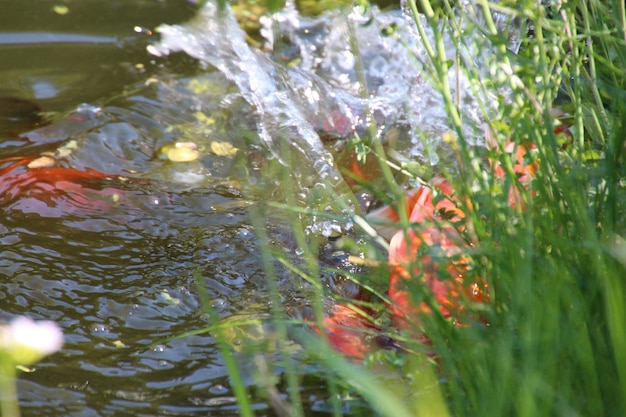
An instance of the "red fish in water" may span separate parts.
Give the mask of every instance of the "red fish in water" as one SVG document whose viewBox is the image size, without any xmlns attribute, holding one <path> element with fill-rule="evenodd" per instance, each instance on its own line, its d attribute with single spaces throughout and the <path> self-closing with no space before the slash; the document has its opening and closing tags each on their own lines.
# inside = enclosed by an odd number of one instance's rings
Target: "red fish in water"
<svg viewBox="0 0 626 417">
<path fill-rule="evenodd" d="M 68 215 L 86 215 L 98 213 L 111 209 L 124 195 L 125 191 L 113 186 L 127 179 L 117 175 L 111 175 L 92 169 L 80 170 L 57 165 L 53 158 L 46 156 L 24 156 L 7 158 L 0 160 L 0 204 L 5 210 L 15 210 L 24 213 L 36 213 L 43 217 L 59 218 Z"/>
<path fill-rule="evenodd" d="M 390 283 L 388 292 L 391 310 L 395 324 L 400 327 L 406 327 L 418 323 L 421 314 L 430 312 L 433 305 L 437 305 L 444 318 L 453 320 L 454 324 L 461 325 L 469 318 L 465 309 L 473 303 L 489 303 L 488 284 L 484 279 L 471 276 L 471 260 L 467 253 L 474 243 L 464 235 L 466 229 L 464 209 L 472 210 L 469 201 L 462 209 L 450 183 L 441 177 L 436 177 L 427 185 L 423 185 L 409 194 L 409 220 L 411 227 L 407 230 L 400 230 L 391 238 L 389 249 Z M 530 182 L 538 168 L 538 161 L 529 160 L 528 153 L 535 146 L 523 146 L 508 142 L 503 149 L 505 153 L 513 155 L 513 169 L 519 183 L 524 186 Z M 511 185 L 508 195 L 508 204 L 513 207 L 523 207 L 521 196 L 516 186 Z M 494 176 L 503 179 L 506 173 L 499 162 L 492 162 Z M 379 212 L 370 217 L 380 216 Z"/>
<path fill-rule="evenodd" d="M 337 351 L 342 353 L 343 355 L 357 359 L 361 359 L 374 350 L 377 346 L 376 341 L 373 335 L 381 332 L 363 312 L 352 306 L 344 304 L 335 304 L 332 307 L 329 315 L 324 319 L 325 333 L 329 344 Z"/>
<path fill-rule="evenodd" d="M 410 223 L 415 226 L 407 230 L 400 230 L 391 239 L 389 249 L 390 281 L 388 292 L 391 310 L 396 326 L 407 327 L 422 313 L 431 311 L 423 297 L 428 295 L 422 289 L 427 288 L 431 293 L 445 318 L 460 317 L 466 300 L 482 302 L 487 296 L 483 296 L 485 285 L 476 281 L 470 283 L 466 282 L 466 273 L 469 269 L 470 260 L 464 253 L 468 245 L 461 234 L 463 230 L 462 222 L 465 217 L 464 212 L 458 208 L 454 199 L 451 185 L 443 178 L 434 178 L 429 186 L 423 185 L 411 195 L 414 202 L 409 217 Z"/>
<path fill-rule="evenodd" d="M 405 206 L 408 210 L 409 229 L 383 227 L 380 234 L 390 240 L 389 253 L 390 281 L 388 291 L 390 310 L 394 324 L 400 328 L 412 328 L 418 325 L 421 315 L 432 313 L 432 307 L 438 308 L 443 317 L 452 320 L 455 325 L 464 325 L 470 319 L 481 319 L 467 311 L 469 306 L 489 302 L 488 283 L 482 277 L 472 277 L 471 260 L 468 253 L 473 243 L 466 235 L 466 210 L 472 210 L 469 202 L 463 207 L 455 196 L 452 185 L 444 178 L 436 177 L 427 184 L 407 192 Z M 325 321 L 328 340 L 337 351 L 355 358 L 362 358 L 376 347 L 369 338 L 364 338 L 362 334 L 380 331 L 364 315 L 345 305 L 336 305 Z M 535 175 L 539 164 L 527 155 L 534 147 L 507 143 L 503 149 L 507 153 L 513 155 L 513 170 L 520 184 L 526 186 Z M 399 223 L 400 215 L 388 205 L 369 214 L 368 219 L 373 223 L 384 221 Z M 520 192 L 512 185 L 508 195 L 508 202 L 513 207 L 523 207 Z M 506 172 L 498 162 L 492 162 L 492 171 L 497 178 L 504 178 Z M 428 341 L 424 335 L 417 334 L 420 341 Z"/>
</svg>

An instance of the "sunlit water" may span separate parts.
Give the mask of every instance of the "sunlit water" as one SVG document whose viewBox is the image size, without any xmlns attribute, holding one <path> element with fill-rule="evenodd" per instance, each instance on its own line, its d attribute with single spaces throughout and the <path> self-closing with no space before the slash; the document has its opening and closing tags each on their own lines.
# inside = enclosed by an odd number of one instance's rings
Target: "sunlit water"
<svg viewBox="0 0 626 417">
<path fill-rule="evenodd" d="M 89 49 L 108 48 L 122 54 L 124 74 L 104 87 L 85 92 L 83 100 L 70 79 L 33 74 L 27 98 L 45 105 L 54 98 L 60 111 L 51 124 L 23 133 L 7 129 L 0 150 L 2 158 L 51 152 L 59 166 L 101 171 L 112 176 L 94 185 L 90 203 L 80 205 L 70 191 L 53 199 L 3 196 L 0 229 L 0 321 L 19 315 L 59 322 L 67 341 L 63 351 L 37 365 L 33 373 L 21 374 L 19 386 L 24 415 L 69 416 L 132 415 L 234 415 L 236 407 L 223 364 L 211 333 L 173 340 L 169 338 L 208 326 L 209 321 L 202 310 L 194 276 L 197 272 L 219 317 L 262 317 L 268 310 L 267 282 L 250 213 L 263 213 L 265 201 L 285 202 L 283 184 L 272 176 L 272 164 L 290 167 L 299 204 L 314 203 L 313 195 L 322 187 L 337 196 L 333 205 L 321 198 L 322 209 L 342 214 L 353 205 L 352 196 L 320 135 L 344 141 L 355 134 L 366 135 L 369 113 L 377 124 L 379 139 L 385 141 L 390 131 L 407 158 L 434 165 L 440 158 L 441 134 L 451 129 L 440 98 L 425 74 L 425 53 L 408 16 L 400 12 L 368 14 L 340 12 L 305 19 L 292 8 L 264 21 L 265 42 L 273 53 L 250 47 L 230 12 L 222 21 L 211 3 L 188 25 L 161 26 L 162 42 L 95 35 L 45 37 L 50 42 L 89 44 Z M 489 93 L 475 95 L 468 80 L 458 82 L 468 140 L 480 144 Z M 285 304 L 297 310 L 306 302 L 307 286 L 295 275 L 278 268 L 278 278 Z M 302 388 L 309 410 L 325 411 L 326 398 L 322 384 L 314 375 L 305 377 Z M 269 218 L 270 243 L 297 258 L 297 252 L 286 226 Z M 165 151 L 177 143 L 192 143 L 200 150 L 200 158 L 186 162 L 172 162 Z M 367 92 L 362 91 L 356 71 L 358 59 L 348 40 L 352 36 L 364 61 Z M 327 236 L 345 225 L 322 221 L 306 225 L 311 232 Z M 34 42 L 27 31 L 17 36 L 0 35 L 0 43 L 13 47 Z M 147 43 L 152 54 L 138 62 L 122 52 L 144 50 Z M 25 84 L 8 82 L 3 94 L 16 95 Z M 272 409 L 261 402 L 254 407 L 272 416 Z M 241 358 L 244 369 L 252 370 L 252 364 Z M 178 54 L 167 56 L 180 49 L 194 59 Z M 246 381 L 252 384 L 252 372 L 247 372 Z M 86 76 L 84 71 L 77 71 L 76 79 Z M 384 34 L 393 26 L 395 35 Z"/>
</svg>

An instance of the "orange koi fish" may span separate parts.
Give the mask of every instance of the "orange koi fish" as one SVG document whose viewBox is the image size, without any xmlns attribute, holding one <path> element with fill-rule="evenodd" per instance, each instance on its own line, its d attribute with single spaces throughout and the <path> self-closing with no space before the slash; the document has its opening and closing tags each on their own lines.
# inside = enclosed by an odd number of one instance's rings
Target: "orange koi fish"
<svg viewBox="0 0 626 417">
<path fill-rule="evenodd" d="M 26 213 L 36 213 L 43 217 L 59 218 L 68 215 L 83 215 L 92 214 L 108 210 L 124 195 L 124 191 L 110 185 L 117 181 L 121 181 L 122 177 L 115 175 L 111 175 L 92 169 L 82 170 L 58 166 L 51 157 L 43 156 L 20 156 L 0 160 L 0 205 L 6 210 L 16 210 Z"/>
<path fill-rule="evenodd" d="M 466 210 L 472 210 L 469 201 L 462 209 L 450 183 L 442 177 L 435 177 L 429 183 L 407 192 L 405 199 L 410 227 L 405 230 L 399 224 L 400 216 L 392 207 L 385 206 L 370 213 L 366 217 L 373 223 L 397 223 L 398 228 L 382 227 L 378 232 L 390 242 L 388 259 L 390 274 L 388 293 L 390 304 L 389 309 L 395 326 L 399 328 L 412 328 L 419 324 L 420 316 L 433 312 L 430 306 L 437 306 L 443 317 L 452 320 L 455 325 L 465 325 L 470 317 L 466 307 L 476 303 L 489 303 L 488 282 L 483 278 L 471 276 L 471 259 L 467 252 L 477 242 L 472 242 L 464 235 L 466 231 Z M 327 329 L 328 340 L 337 351 L 355 358 L 362 358 L 376 347 L 372 340 L 363 337 L 364 333 L 380 330 L 358 312 L 346 305 L 335 305 L 324 323 Z M 514 157 L 513 169 L 520 184 L 526 186 L 535 175 L 539 165 L 536 161 L 526 161 L 533 146 L 522 146 L 507 142 L 502 150 Z M 508 195 L 508 203 L 515 208 L 521 205 L 521 197 L 517 189 L 512 185 Z M 497 162 L 492 162 L 492 171 L 497 178 L 504 178 L 506 170 Z M 428 341 L 424 335 L 417 334 L 419 340 Z"/>
</svg>

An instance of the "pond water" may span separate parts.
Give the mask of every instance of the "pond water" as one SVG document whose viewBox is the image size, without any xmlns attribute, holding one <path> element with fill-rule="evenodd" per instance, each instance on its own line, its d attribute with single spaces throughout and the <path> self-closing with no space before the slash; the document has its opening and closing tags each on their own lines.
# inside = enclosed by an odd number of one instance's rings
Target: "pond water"
<svg viewBox="0 0 626 417">
<path fill-rule="evenodd" d="M 199 7 L 184 0 L 144 1 L 40 1 L 26 8 L 21 0 L 3 0 L 0 21 L 0 119 L 0 322 L 18 315 L 57 321 L 62 327 L 67 341 L 63 350 L 20 376 L 19 391 L 24 416 L 178 415 L 234 415 L 236 407 L 222 360 L 211 334 L 197 334 L 174 340 L 168 338 L 206 327 L 209 322 L 202 309 L 196 285 L 197 273 L 220 317 L 262 317 L 268 310 L 267 282 L 250 213 L 265 213 L 267 200 L 283 203 L 292 191 L 300 205 L 338 214 L 355 207 L 354 196 L 334 163 L 348 139 L 356 133 L 367 135 L 368 111 L 378 124 L 378 135 L 409 159 L 429 166 L 439 161 L 440 134 L 449 128 L 437 94 L 422 74 L 424 52 L 406 18 L 398 11 L 365 16 L 343 12 L 305 19 L 292 9 L 277 15 L 273 33 L 265 22 L 265 48 L 250 47 L 232 15 L 221 22 L 210 5 L 187 26 L 156 26 L 184 22 L 192 18 Z M 294 273 L 278 269 L 278 279 L 286 306 L 297 310 L 306 303 L 307 286 Z M 267 223 L 271 244 L 298 258 L 286 225 L 269 215 Z M 313 377 L 301 387 L 311 413 L 323 412 L 324 384 Z M 348 230 L 350 224 L 321 219 L 308 220 L 307 230 L 324 238 Z M 347 36 L 354 36 L 364 59 L 369 93 L 363 96 Z M 481 141 L 470 125 L 480 124 L 479 104 L 468 99 L 465 105 L 470 140 Z M 292 172 L 289 188 L 278 179 L 279 166 Z M 270 407 L 261 402 L 256 405 L 262 414 L 274 415 Z M 383 35 L 386 27 L 400 31 L 398 37 Z"/>
</svg>

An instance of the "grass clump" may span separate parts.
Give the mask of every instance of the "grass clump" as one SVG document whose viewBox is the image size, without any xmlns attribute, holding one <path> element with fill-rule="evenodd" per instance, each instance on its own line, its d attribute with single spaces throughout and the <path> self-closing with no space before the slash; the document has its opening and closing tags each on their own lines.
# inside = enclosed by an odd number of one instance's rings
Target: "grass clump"
<svg viewBox="0 0 626 417">
<path fill-rule="evenodd" d="M 507 205 L 506 192 L 493 195 L 493 178 L 475 169 L 475 151 L 465 145 L 459 148 L 466 178 L 451 178 L 460 194 L 471 201 L 473 215 L 471 221 L 478 238 L 478 269 L 490 282 L 492 307 L 486 314 L 487 328 L 463 329 L 433 338 L 441 362 L 440 373 L 445 376 L 450 408 L 455 415 L 621 415 L 624 411 L 624 366 L 626 311 L 624 307 L 624 263 L 616 256 L 624 231 L 624 118 L 622 101 L 614 98 L 623 94 L 624 25 L 620 15 L 623 5 L 592 1 L 575 1 L 549 6 L 523 1 L 514 9 L 484 1 L 478 2 L 486 17 L 486 35 L 499 42 L 497 30 L 488 20 L 492 10 L 525 20 L 533 32 L 523 40 L 518 56 L 498 56 L 499 71 L 503 71 L 515 98 L 502 108 L 491 132 L 501 144 L 507 139 L 521 145 L 533 144 L 537 151 L 529 157 L 539 163 L 536 178 L 520 191 L 524 208 Z M 447 74 L 440 54 L 432 52 L 433 72 L 445 99 L 450 116 L 462 140 L 457 107 L 447 88 Z M 508 171 L 509 184 L 516 185 L 509 154 L 495 151 L 488 155 Z M 442 25 L 443 14 L 425 12 L 429 25 Z M 440 334 L 439 327 L 428 327 L 427 334 Z M 564 135 L 557 123 L 572 126 Z M 568 112 L 555 119 L 555 109 Z"/>
<path fill-rule="evenodd" d="M 533 144 L 537 151 L 529 157 L 539 162 L 535 179 L 521 192 L 523 209 L 506 203 L 506 192 L 494 195 L 492 178 L 476 168 L 475 151 L 466 145 L 458 147 L 466 178 L 451 178 L 460 194 L 471 201 L 473 215 L 471 221 L 478 238 L 478 269 L 490 282 L 492 307 L 486 314 L 488 328 L 462 329 L 432 339 L 441 362 L 440 373 L 445 376 L 450 408 L 455 415 L 621 415 L 624 411 L 624 366 L 626 311 L 624 307 L 624 263 L 616 256 L 624 231 L 624 118 L 622 101 L 613 99 L 623 93 L 624 25 L 619 17 L 624 5 L 592 1 L 575 1 L 547 6 L 524 1 L 515 9 L 479 1 L 486 17 L 486 33 L 498 43 L 497 30 L 488 20 L 492 10 L 528 21 L 533 33 L 524 39 L 518 56 L 498 56 L 499 70 L 504 72 L 515 97 L 492 124 L 492 133 L 500 144 L 507 139 L 521 145 Z M 435 77 L 446 101 L 448 112 L 463 143 L 457 108 L 447 88 L 449 82 L 441 56 L 433 47 L 432 59 Z M 516 185 L 509 154 L 495 151 L 488 155 L 508 171 L 509 184 Z M 442 25 L 443 14 L 425 12 L 428 25 Z M 567 135 L 559 131 L 558 122 L 572 127 Z M 438 327 L 428 327 L 427 335 L 442 333 Z M 555 108 L 568 114 L 555 119 Z"/>
</svg>

